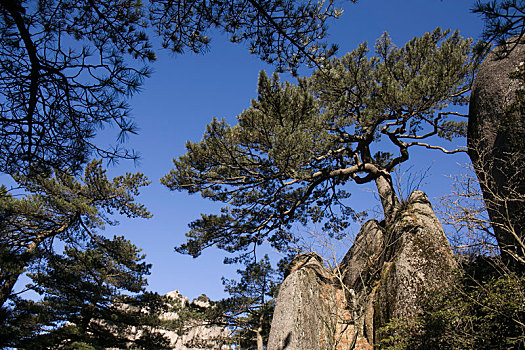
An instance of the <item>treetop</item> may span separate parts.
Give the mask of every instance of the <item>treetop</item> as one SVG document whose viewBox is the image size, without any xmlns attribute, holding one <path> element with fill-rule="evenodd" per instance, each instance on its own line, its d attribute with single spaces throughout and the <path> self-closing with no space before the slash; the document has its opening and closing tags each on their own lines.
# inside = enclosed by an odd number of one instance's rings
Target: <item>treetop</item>
<svg viewBox="0 0 525 350">
<path fill-rule="evenodd" d="M 249 108 L 237 116 L 238 124 L 231 126 L 224 121 L 214 119 L 208 126 L 201 142 L 187 142 L 187 153 L 174 161 L 175 168 L 160 181 L 171 189 L 188 191 L 225 204 L 218 215 L 204 215 L 191 223 L 188 242 L 177 249 L 197 257 L 205 247 L 214 245 L 232 252 L 246 249 L 251 244 L 259 244 L 267 238 L 277 249 L 284 249 L 292 240 L 289 231 L 294 222 L 305 224 L 310 221 L 324 224 L 328 231 L 337 234 L 349 226 L 349 219 L 359 217 L 344 201 L 350 196 L 343 186 L 349 181 L 365 183 L 387 175 L 400 163 L 409 159 L 409 147 L 420 146 L 455 153 L 464 149 L 449 150 L 425 141 L 435 136 L 449 140 L 465 135 L 466 123 L 457 112 L 447 110 L 448 106 L 466 103 L 476 65 L 471 55 L 472 40 L 439 28 L 410 41 L 403 47 L 394 46 L 387 33 L 377 40 L 374 57 L 369 55 L 367 45 L 363 44 L 343 57 L 329 60 L 309 78 L 300 78 L 297 84 L 280 82 L 276 73 L 271 78 L 262 71 L 259 77 L 258 95 Z M 396 149 L 396 154 L 387 151 Z"/>
</svg>

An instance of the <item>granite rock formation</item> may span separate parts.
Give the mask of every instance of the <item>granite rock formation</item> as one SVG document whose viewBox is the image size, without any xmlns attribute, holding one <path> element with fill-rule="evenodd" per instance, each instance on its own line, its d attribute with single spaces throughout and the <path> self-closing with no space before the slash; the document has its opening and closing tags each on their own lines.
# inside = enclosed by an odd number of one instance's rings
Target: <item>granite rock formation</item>
<svg viewBox="0 0 525 350">
<path fill-rule="evenodd" d="M 169 348 L 177 350 L 197 350 L 206 349 L 213 350 L 226 350 L 233 349 L 229 344 L 230 331 L 225 327 L 206 324 L 200 320 L 184 320 L 183 328 L 178 331 L 170 329 L 152 329 L 156 332 L 169 340 Z M 177 290 L 166 294 L 169 310 L 157 316 L 164 321 L 174 321 L 175 324 L 180 317 L 178 312 L 183 310 L 200 309 L 211 307 L 211 302 L 204 294 L 192 301 L 185 297 Z M 141 330 L 131 329 L 128 335 L 130 340 L 141 336 Z M 119 350 L 117 349 L 107 349 L 110 350 Z"/>
<path fill-rule="evenodd" d="M 425 299 L 433 292 L 443 289 L 452 282 L 453 271 L 457 266 L 450 245 L 426 195 L 422 192 L 416 190 L 409 198 L 407 207 L 403 210 L 399 211 L 398 216 L 392 228 L 388 230 L 390 235 L 386 241 L 388 246 L 383 259 L 383 265 L 380 278 L 376 287 L 374 305 L 374 328 L 375 338 L 379 338 L 378 333 L 389 321 L 396 320 L 409 321 L 414 319 L 424 308 Z"/>
<path fill-rule="evenodd" d="M 231 348 L 226 341 L 230 334 L 226 327 L 222 327 L 204 324 L 199 321 L 190 321 L 184 323 L 185 331 L 181 334 L 171 330 L 158 330 L 162 335 L 170 339 L 171 345 L 175 350 L 196 350 L 203 349 L 226 350 Z M 179 305 L 184 308 L 206 308 L 211 307 L 210 301 L 204 294 L 190 302 L 188 298 L 182 296 L 178 290 L 167 293 L 166 295 L 173 305 Z M 159 316 L 164 320 L 176 320 L 180 316 L 175 312 L 168 312 Z"/>
<path fill-rule="evenodd" d="M 366 350 L 373 349 L 381 337 L 380 329 L 390 322 L 400 318 L 406 321 L 414 318 L 423 310 L 425 298 L 433 291 L 446 288 L 451 281 L 452 271 L 456 266 L 449 243 L 427 197 L 423 192 L 415 191 L 404 205 L 397 212 L 394 222 L 388 227 L 374 220 L 369 221 L 363 225 L 352 247 L 343 259 L 338 271 L 331 271 L 324 267 L 320 258 L 313 255 L 299 256 L 291 273 L 284 281 L 278 297 L 267 350 L 338 349 L 351 349 Z"/>
<path fill-rule="evenodd" d="M 470 104 L 467 142 L 468 140 L 469 153 L 479 180 L 490 218 L 493 223 L 494 232 L 504 259 L 510 263 L 520 259 L 525 265 L 525 199 L 525 139 L 524 93 L 525 71 L 525 43 L 521 43 L 508 47 L 497 47 L 486 57 L 480 66 L 473 85 Z"/>
<path fill-rule="evenodd" d="M 336 310 L 336 289 L 334 288 L 331 273 L 324 267 L 321 258 L 314 254 L 305 254 L 297 256 L 292 263 L 291 272 L 281 286 L 277 300 L 271 328 L 271 333 L 268 343 L 268 349 L 308 349 L 314 345 L 320 350 L 333 348 L 335 321 L 332 315 Z"/>
<path fill-rule="evenodd" d="M 353 309 L 354 322 L 356 341 L 359 346 L 356 348 L 369 349 L 373 343 L 374 331 L 374 304 L 376 291 L 377 287 L 374 283 L 380 276 L 385 248 L 385 231 L 381 224 L 375 220 L 370 220 L 363 225 L 352 246 L 340 263 L 344 272 L 343 281 L 347 296 L 347 300 L 351 301 L 348 307 Z"/>
</svg>

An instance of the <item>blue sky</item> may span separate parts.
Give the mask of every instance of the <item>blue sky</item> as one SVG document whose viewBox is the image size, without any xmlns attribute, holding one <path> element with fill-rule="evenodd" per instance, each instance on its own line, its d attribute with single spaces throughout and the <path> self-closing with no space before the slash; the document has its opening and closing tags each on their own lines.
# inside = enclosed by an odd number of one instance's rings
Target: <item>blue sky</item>
<svg viewBox="0 0 525 350">
<path fill-rule="evenodd" d="M 130 100 L 135 121 L 139 127 L 139 135 L 132 135 L 127 144 L 141 154 L 140 163 L 123 162 L 109 169 L 109 174 L 116 175 L 128 171 L 145 173 L 153 183 L 141 193 L 140 199 L 154 215 L 150 220 L 129 220 L 122 218 L 118 227 L 107 227 L 107 234 L 123 234 L 143 250 L 153 267 L 149 282 L 149 289 L 163 294 L 176 289 L 193 299 L 203 292 L 214 300 L 224 296 L 221 276 L 233 277 L 236 267 L 221 264 L 226 253 L 215 249 L 208 250 L 196 259 L 175 253 L 173 248 L 184 241 L 187 225 L 202 212 L 214 212 L 218 207 L 196 195 L 190 196 L 184 193 L 170 191 L 158 182 L 172 167 L 172 159 L 184 154 L 186 140 L 198 141 L 213 117 L 224 118 L 231 123 L 235 123 L 235 116 L 248 107 L 251 99 L 256 97 L 257 77 L 260 70 L 272 72 L 273 68 L 248 53 L 246 46 L 229 43 L 220 33 L 211 33 L 212 40 L 209 52 L 203 55 L 187 54 L 177 56 L 162 51 L 153 67 L 155 72 L 145 83 L 142 91 Z M 350 1 L 344 2 L 344 14 L 340 19 L 329 24 L 329 41 L 339 45 L 338 56 L 342 56 L 365 40 L 371 45 L 386 30 L 398 46 L 402 46 L 406 41 L 438 27 L 458 29 L 463 36 L 479 38 L 483 23 L 478 16 L 470 12 L 474 0 L 363 0 L 354 5 Z M 468 162 L 466 155 L 445 156 L 435 151 L 425 151 L 411 155 L 411 160 L 404 168 L 412 166 L 414 171 L 429 169 L 431 176 L 426 179 L 424 189 L 432 199 L 450 191 L 450 182 L 446 176 L 462 170 L 457 164 Z M 362 186 L 353 194 L 353 203 L 358 207 L 367 208 L 377 205 L 372 193 Z M 99 138 L 101 146 L 110 141 L 110 131 Z M 308 69 L 302 69 L 299 74 L 308 75 Z M 282 79 L 295 80 L 287 75 L 283 75 Z M 466 140 L 459 140 L 460 145 Z"/>
</svg>

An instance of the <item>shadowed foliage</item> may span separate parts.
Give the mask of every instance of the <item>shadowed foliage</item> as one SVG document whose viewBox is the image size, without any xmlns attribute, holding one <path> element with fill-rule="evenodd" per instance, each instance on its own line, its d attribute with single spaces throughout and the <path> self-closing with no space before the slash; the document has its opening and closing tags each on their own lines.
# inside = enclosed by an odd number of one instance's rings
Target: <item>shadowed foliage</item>
<svg viewBox="0 0 525 350">
<path fill-rule="evenodd" d="M 228 33 L 233 42 L 247 43 L 251 52 L 282 69 L 295 69 L 301 62 L 308 61 L 313 64 L 335 50 L 320 43 L 326 35 L 326 20 L 340 15 L 333 2 L 232 0 L 226 1 L 180 1 L 157 0 L 146 2 L 131 0 L 88 1 L 52 0 L 48 1 L 26 0 L 1 0 L 0 8 L 0 172 L 13 173 L 49 167 L 78 171 L 94 151 L 97 156 L 115 160 L 122 158 L 136 158 L 135 154 L 119 146 L 103 149 L 93 143 L 93 138 L 102 127 L 110 125 L 118 127 L 120 139 L 136 129 L 129 115 L 128 98 L 138 91 L 143 81 L 150 73 L 147 63 L 155 60 L 156 55 L 152 42 L 161 42 L 162 47 L 181 54 L 186 48 L 197 53 L 206 51 L 210 41 L 209 34 L 215 29 Z"/>
</svg>

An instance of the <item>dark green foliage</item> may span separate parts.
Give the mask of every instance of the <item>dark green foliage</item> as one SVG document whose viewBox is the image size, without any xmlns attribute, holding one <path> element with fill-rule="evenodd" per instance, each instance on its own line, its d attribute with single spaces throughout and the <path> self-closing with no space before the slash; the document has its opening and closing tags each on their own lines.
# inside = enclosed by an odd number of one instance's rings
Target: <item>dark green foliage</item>
<svg viewBox="0 0 525 350">
<path fill-rule="evenodd" d="M 137 173 L 108 179 L 100 161 L 93 161 L 86 166 L 83 176 L 80 180 L 68 172 L 57 170 L 52 173 L 39 173 L 15 176 L 15 180 L 21 187 L 19 194 L 16 189 L 0 188 L 0 224 L 2 228 L 0 238 L 0 296 L 1 306 L 0 344 L 30 349 L 56 348 L 61 342 L 71 347 L 74 342 L 81 344 L 94 344 L 95 348 L 100 348 L 100 344 L 123 344 L 124 339 L 115 336 L 112 330 L 119 329 L 123 337 L 127 334 L 125 330 L 134 325 L 156 325 L 159 321 L 157 317 L 142 311 L 150 309 L 155 312 L 163 308 L 164 304 L 158 295 L 144 293 L 145 275 L 149 274 L 149 267 L 136 247 L 121 237 L 108 239 L 96 232 L 108 225 L 116 225 L 113 214 L 146 218 L 151 217 L 146 208 L 135 200 L 140 188 L 149 184 L 144 175 Z M 16 282 L 26 271 L 32 282 L 26 287 L 42 295 L 42 301 L 26 300 L 17 295 L 13 289 Z M 137 344 L 159 344 L 165 341 L 156 334 L 145 332 L 143 337 L 137 340 Z"/>
<path fill-rule="evenodd" d="M 363 183 L 384 178 L 391 184 L 378 187 L 381 198 L 395 197 L 389 173 L 409 157 L 409 147 L 416 146 L 435 148 L 450 153 L 455 153 L 422 141 L 433 136 L 449 139 L 465 135 L 466 122 L 460 120 L 457 114 L 443 111 L 449 104 L 464 104 L 476 65 L 470 58 L 470 40 L 462 39 L 458 34 L 438 29 L 411 41 L 401 48 L 395 46 L 386 34 L 376 43 L 376 56 L 370 57 L 365 43 L 342 58 L 328 61 L 310 78 L 299 79 L 299 84 L 281 83 L 275 74 L 271 79 L 263 71 L 259 78 L 258 98 L 252 102 L 251 107 L 238 116 L 238 125 L 230 126 L 223 121 L 213 120 L 208 126 L 201 142 L 187 143 L 187 153 L 174 161 L 175 168 L 161 180 L 170 189 L 197 193 L 206 198 L 225 203 L 219 215 L 204 215 L 190 224 L 187 242 L 177 250 L 197 257 L 203 249 L 213 245 L 231 252 L 243 251 L 266 240 L 278 249 L 285 250 L 293 240 L 288 231 L 294 223 L 305 224 L 310 221 L 323 224 L 330 234 L 338 235 L 359 215 L 348 206 L 346 200 L 350 195 L 343 187 L 349 182 Z M 371 153 L 377 146 L 396 150 L 395 154 L 383 151 Z"/>
<path fill-rule="evenodd" d="M 195 52 L 200 52 L 207 47 L 210 40 L 208 35 L 210 27 L 216 27 L 228 33 L 232 42 L 248 42 L 250 52 L 257 55 L 267 62 L 276 64 L 278 68 L 297 68 L 298 64 L 306 60 L 315 65 L 316 60 L 332 53 L 335 48 L 329 48 L 320 42 L 326 35 L 325 21 L 329 18 L 337 18 L 343 11 L 334 7 L 334 0 L 323 2 L 295 1 L 291 0 L 277 1 L 235 0 L 219 1 L 215 0 L 209 1 L 173 1 L 157 0 L 152 2 L 150 11 L 154 19 L 152 23 L 157 33 L 163 40 L 163 46 L 180 53 L 186 47 Z"/>
<path fill-rule="evenodd" d="M 175 313 L 179 316 L 164 322 L 163 327 L 176 332 L 180 335 L 190 332 L 192 328 L 200 326 L 211 327 L 218 327 L 228 330 L 215 338 L 209 338 L 203 339 L 195 338 L 185 346 L 192 347 L 202 346 L 202 348 L 212 347 L 218 344 L 234 345 L 243 349 L 262 349 L 268 338 L 275 305 L 275 301 L 282 278 L 281 274 L 272 268 L 269 258 L 266 254 L 263 259 L 257 262 L 253 260 L 244 260 L 245 267 L 236 271 L 241 279 L 237 280 L 222 279 L 225 289 L 229 296 L 218 301 L 211 301 L 206 295 L 202 295 L 189 304 L 181 300 L 170 303 L 170 311 Z"/>
<path fill-rule="evenodd" d="M 278 289 L 282 277 L 273 269 L 267 255 L 258 262 L 250 261 L 245 262 L 245 268 L 237 271 L 241 280 L 233 280 L 223 279 L 225 290 L 229 295 L 229 297 L 213 303 L 211 307 L 201 311 L 201 315 L 190 315 L 193 319 L 200 318 L 210 324 L 228 327 L 233 332 L 225 341 L 235 344 L 243 349 L 262 349 L 261 345 L 267 343 Z"/>
<path fill-rule="evenodd" d="M 0 0 L 0 172 L 12 175 L 20 187 L 19 192 L 0 187 L 0 302 L 3 332 L 19 332 L 19 338 L 41 349 L 61 339 L 78 339 L 65 347 L 72 348 L 90 348 L 95 339 L 84 338 L 97 324 L 93 319 L 110 317 L 102 313 L 78 316 L 75 307 L 104 300 L 104 308 L 120 303 L 120 291 L 138 293 L 143 279 L 135 279 L 147 271 L 132 263 L 134 247 L 128 243 L 118 242 L 126 254 L 108 256 L 110 243 L 94 231 L 115 223 L 112 215 L 116 213 L 130 217 L 149 217 L 144 206 L 133 202 L 139 188 L 148 183 L 141 173 L 108 180 L 99 162 L 87 164 L 82 181 L 75 178 L 93 154 L 109 159 L 136 158 L 134 154 L 118 146 L 103 150 L 91 142 L 98 130 L 108 124 L 117 126 L 121 138 L 135 129 L 129 117 L 128 98 L 138 91 L 144 79 L 149 75 L 148 62 L 155 60 L 151 37 L 160 38 L 163 47 L 181 54 L 186 47 L 195 52 L 202 52 L 208 47 L 210 30 L 217 29 L 228 32 L 232 41 L 249 43 L 251 52 L 282 69 L 294 69 L 305 60 L 314 63 L 334 51 L 319 42 L 326 36 L 326 20 L 340 15 L 333 2 L 231 0 L 227 1 L 140 1 Z M 46 296 L 42 304 L 21 299 L 12 293 L 14 285 L 25 271 L 33 272 L 33 288 Z M 116 271 L 133 274 L 124 281 L 107 277 L 99 261 L 101 257 L 114 260 Z M 96 287 L 88 287 L 80 275 L 98 275 L 108 286 L 95 293 Z M 76 260 L 89 261 L 84 270 L 63 269 Z M 59 279 L 59 272 L 72 272 L 68 280 Z M 112 335 L 107 332 L 98 334 L 101 342 Z M 118 321 L 124 324 L 135 324 L 129 319 Z M 87 294 L 70 294 L 85 289 Z M 66 298 L 71 298 L 71 304 L 62 304 Z M 40 335 L 40 325 L 47 327 Z M 71 321 L 75 326 L 59 323 Z"/>
<path fill-rule="evenodd" d="M 190 333 L 193 328 L 202 326 L 206 327 L 211 325 L 208 316 L 210 314 L 214 314 L 213 311 L 210 311 L 213 306 L 213 302 L 204 294 L 202 294 L 193 301 L 188 303 L 186 299 L 179 294 L 178 298 L 168 297 L 168 311 L 177 315 L 177 317 L 171 317 L 168 319 L 163 321 L 163 329 L 169 330 L 175 332 L 180 336 Z M 214 339 L 210 337 L 199 338 L 198 335 L 190 340 L 191 344 L 187 343 L 183 345 L 190 347 L 198 347 L 193 345 L 201 344 L 203 349 L 204 348 L 212 347 L 211 344 L 225 343 L 225 339 Z"/>
<path fill-rule="evenodd" d="M 52 256 L 56 243 L 60 241 L 66 244 L 76 245 L 94 238 L 94 230 L 104 228 L 104 224 L 114 224 L 109 215 L 116 213 L 130 217 L 150 217 L 149 213 L 142 204 L 135 203 L 134 199 L 140 188 L 148 184 L 147 178 L 140 173 L 117 177 L 110 181 L 101 167 L 99 161 L 93 161 L 86 166 L 82 182 L 76 180 L 73 175 L 57 170 L 54 175 L 38 174 L 31 176 L 16 176 L 16 180 L 28 195 L 20 197 L 12 195 L 4 186 L 0 190 L 0 213 L 2 230 L 0 238 L 1 263 L 0 282 L 0 306 L 7 300 L 16 281 L 25 268 L 34 263 L 38 263 Z"/>
<path fill-rule="evenodd" d="M 426 309 L 422 315 L 412 323 L 408 324 L 402 320 L 395 320 L 388 326 L 381 330 L 383 338 L 380 349 L 525 349 L 525 276 L 506 272 L 502 273 L 500 269 L 493 266 L 500 266 L 494 258 L 480 258 L 465 265 L 459 273 L 457 281 L 448 291 L 441 291 L 430 296 Z"/>
<path fill-rule="evenodd" d="M 25 349 L 79 348 L 80 344 L 86 347 L 96 349 L 110 347 L 126 348 L 129 344 L 141 348 L 166 348 L 170 343 L 150 327 L 157 327 L 161 322 L 157 316 L 168 308 L 161 297 L 153 293 L 137 294 L 143 292 L 146 284 L 145 275 L 149 274 L 150 266 L 143 261 L 144 257 L 136 247 L 122 237 L 115 237 L 111 240 L 96 235 L 85 247 L 66 246 L 64 253 L 48 257 L 46 265 L 33 267 L 29 273 L 34 285 L 34 290 L 44 297 L 41 301 L 37 302 L 15 298 L 10 306 L 10 314 L 7 324 L 2 324 L 3 339 L 8 339 L 7 345 Z M 142 332 L 138 338 L 136 330 L 132 331 L 130 327 L 138 327 Z"/>
<path fill-rule="evenodd" d="M 27 0 L 1 0 L 0 5 L 0 143 L 0 172 L 12 173 L 50 167 L 79 170 L 94 151 L 98 156 L 112 159 L 137 157 L 121 147 L 102 149 L 91 143 L 97 131 L 106 124 L 114 125 L 121 131 L 119 138 L 136 131 L 128 112 L 127 99 L 138 91 L 143 81 L 151 72 L 145 63 L 156 59 L 150 37 L 159 38 L 165 48 L 181 54 L 186 47 L 195 52 L 204 52 L 210 40 L 207 34 L 214 28 L 227 32 L 233 41 L 249 43 L 251 52 L 281 68 L 293 69 L 305 60 L 314 62 L 332 51 L 319 42 L 326 36 L 325 21 L 340 14 L 331 0 L 326 3 L 312 3 L 304 1 L 261 1 L 247 0 L 179 1 L 157 0 L 146 2 L 131 0 L 86 1 L 56 0 L 43 1 Z"/>
<path fill-rule="evenodd" d="M 483 34 L 483 38 L 488 42 L 494 42 L 498 45 L 502 45 L 506 43 L 512 44 L 507 46 L 505 51 L 510 50 L 521 41 L 525 32 L 525 2 L 522 0 L 498 0 L 484 1 L 478 0 L 475 4 L 473 12 L 481 14 L 484 18 L 485 22 L 485 28 Z"/>
<path fill-rule="evenodd" d="M 239 281 L 223 279 L 225 290 L 230 296 L 230 297 L 219 302 L 218 307 L 223 310 L 226 322 L 229 326 L 235 329 L 233 336 L 239 343 L 240 348 L 257 348 L 257 337 L 261 338 L 264 344 L 267 343 L 277 295 L 279 284 L 276 273 L 271 266 L 268 255 L 259 261 L 247 264 L 245 269 L 237 271 L 241 278 Z"/>
</svg>

